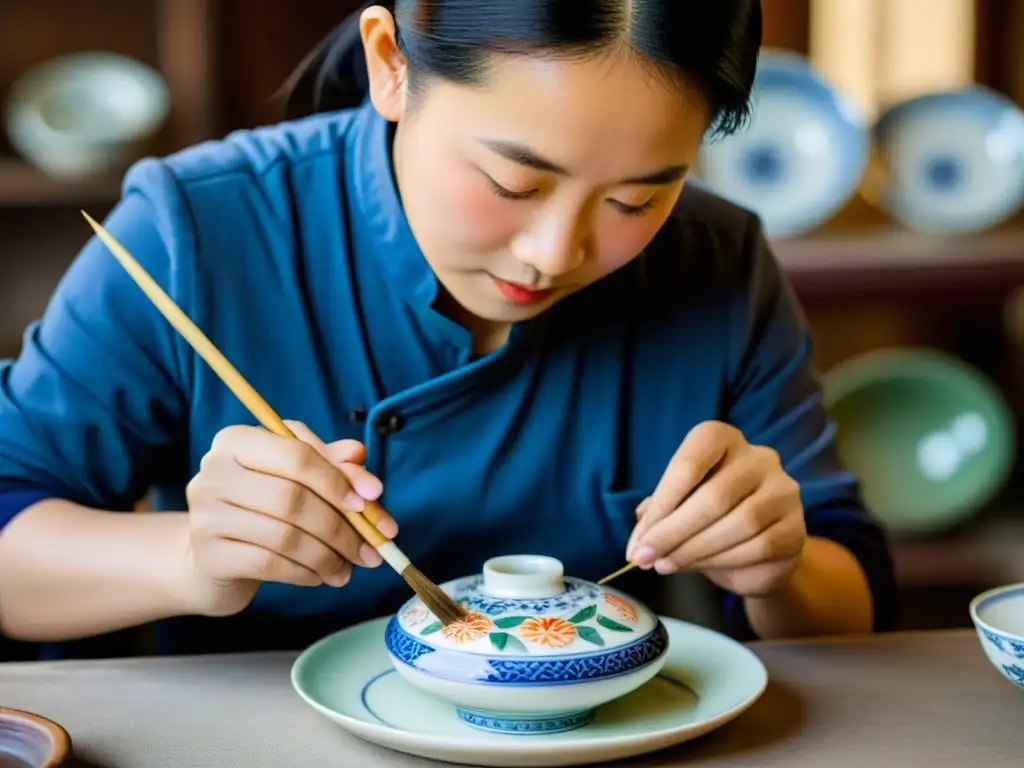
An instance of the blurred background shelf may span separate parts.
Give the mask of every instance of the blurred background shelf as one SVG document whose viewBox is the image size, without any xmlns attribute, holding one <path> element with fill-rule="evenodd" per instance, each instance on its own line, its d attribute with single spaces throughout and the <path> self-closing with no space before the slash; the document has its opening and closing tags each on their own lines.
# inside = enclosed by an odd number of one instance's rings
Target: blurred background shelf
<svg viewBox="0 0 1024 768">
<path fill-rule="evenodd" d="M 807 303 L 922 302 L 932 304 L 942 302 L 947 310 L 954 305 L 991 307 L 1005 301 L 1024 281 L 1024 222 L 1009 227 L 964 237 L 935 237 L 882 227 L 845 235 L 814 235 L 774 244 L 776 254 L 802 299 Z"/>
<path fill-rule="evenodd" d="M 108 204 L 116 201 L 120 193 L 121 175 L 106 176 L 99 178 L 89 177 L 79 181 L 69 181 L 52 178 L 25 162 L 15 159 L 0 159 L 0 206 L 42 206 L 96 203 Z"/>
</svg>

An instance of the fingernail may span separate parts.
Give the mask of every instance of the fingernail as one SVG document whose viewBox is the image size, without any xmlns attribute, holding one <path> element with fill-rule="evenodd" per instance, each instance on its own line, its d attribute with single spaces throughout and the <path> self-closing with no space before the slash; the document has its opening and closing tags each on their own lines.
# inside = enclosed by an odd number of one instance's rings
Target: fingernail
<svg viewBox="0 0 1024 768">
<path fill-rule="evenodd" d="M 661 575 L 668 575 L 674 573 L 678 570 L 677 566 L 671 560 L 665 559 L 659 559 L 654 564 L 654 570 Z"/>
<path fill-rule="evenodd" d="M 355 484 L 355 489 L 363 499 L 375 499 L 381 495 L 383 491 L 382 483 L 379 479 L 371 477 L 368 477 L 359 479 Z"/>
<path fill-rule="evenodd" d="M 656 555 L 655 549 L 648 545 L 643 545 L 638 548 L 631 559 L 639 566 L 647 566 L 654 562 Z"/>
<path fill-rule="evenodd" d="M 365 566 L 371 568 L 379 566 L 383 561 L 383 560 L 379 553 L 373 548 L 367 544 L 363 544 L 360 548 L 359 553 L 360 559 Z"/>
<path fill-rule="evenodd" d="M 349 491 L 342 500 L 346 506 L 346 510 L 351 511 L 360 512 L 364 510 L 365 505 L 365 501 L 363 497 L 354 491 Z"/>
<path fill-rule="evenodd" d="M 398 525 L 393 519 L 385 518 L 378 523 L 377 526 L 378 530 L 384 535 L 389 538 L 394 538 L 398 532 Z"/>
<path fill-rule="evenodd" d="M 349 569 L 334 575 L 328 580 L 328 584 L 334 587 L 343 587 L 349 582 L 351 574 Z"/>
</svg>

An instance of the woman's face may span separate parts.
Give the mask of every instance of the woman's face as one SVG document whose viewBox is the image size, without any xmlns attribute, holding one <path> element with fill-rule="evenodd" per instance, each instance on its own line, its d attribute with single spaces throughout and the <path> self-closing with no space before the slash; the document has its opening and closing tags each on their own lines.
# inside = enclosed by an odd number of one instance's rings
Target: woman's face
<svg viewBox="0 0 1024 768">
<path fill-rule="evenodd" d="M 507 56 L 496 58 L 481 86 L 467 86 L 431 79 L 416 102 L 396 115 L 384 115 L 398 121 L 394 149 L 395 172 L 408 221 L 424 255 L 448 295 L 449 309 L 469 325 L 499 327 L 533 318 L 558 301 L 613 272 L 637 256 L 664 223 L 680 193 L 707 126 L 708 112 L 695 92 L 689 95 L 673 82 L 655 75 L 628 51 L 573 61 Z"/>
</svg>

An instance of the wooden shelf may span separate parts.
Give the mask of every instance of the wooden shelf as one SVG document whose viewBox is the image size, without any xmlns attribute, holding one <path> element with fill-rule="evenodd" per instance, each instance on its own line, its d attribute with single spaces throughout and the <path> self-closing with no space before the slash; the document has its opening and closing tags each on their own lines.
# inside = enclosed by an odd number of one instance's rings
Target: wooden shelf
<svg viewBox="0 0 1024 768">
<path fill-rule="evenodd" d="M 895 563 L 901 585 L 907 588 L 961 587 L 967 585 L 994 585 L 1024 582 L 1024 516 L 1018 513 L 1014 516 L 981 521 L 970 530 L 933 539 L 897 541 L 892 542 Z"/>
<path fill-rule="evenodd" d="M 0 160 L 0 205 L 16 206 L 69 205 L 116 202 L 120 194 L 121 175 L 86 178 L 74 181 L 53 178 L 25 162 L 11 159 Z"/>
<path fill-rule="evenodd" d="M 774 243 L 774 250 L 802 299 L 807 302 L 880 301 L 951 302 L 993 306 L 993 302 L 1002 302 L 1024 282 L 1024 225 L 1016 224 L 973 236 L 953 237 L 932 237 L 894 229 L 869 230 L 843 235 L 821 235 Z"/>
</svg>

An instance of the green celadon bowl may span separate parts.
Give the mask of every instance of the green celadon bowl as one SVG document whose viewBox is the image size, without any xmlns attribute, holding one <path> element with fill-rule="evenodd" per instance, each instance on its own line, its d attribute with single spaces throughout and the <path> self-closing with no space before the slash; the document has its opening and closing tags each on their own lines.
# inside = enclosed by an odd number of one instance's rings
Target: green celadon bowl
<svg viewBox="0 0 1024 768">
<path fill-rule="evenodd" d="M 864 503 L 893 537 L 913 537 L 945 532 L 967 520 L 996 498 L 1008 480 L 1016 459 L 1016 428 L 1013 413 L 999 389 L 988 377 L 963 361 L 942 352 L 925 348 L 891 348 L 854 357 L 829 370 L 823 380 L 826 405 L 837 426 L 839 457 L 846 468 L 859 475 Z"/>
</svg>

